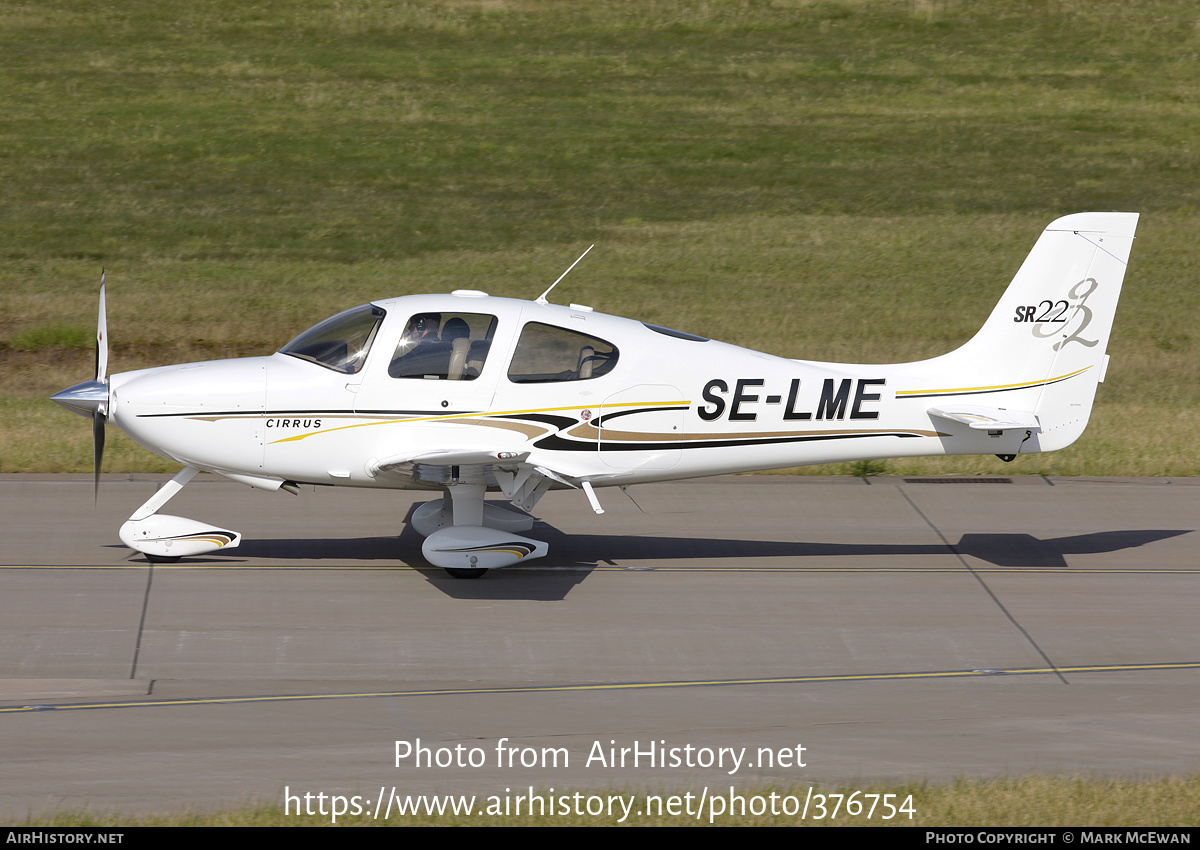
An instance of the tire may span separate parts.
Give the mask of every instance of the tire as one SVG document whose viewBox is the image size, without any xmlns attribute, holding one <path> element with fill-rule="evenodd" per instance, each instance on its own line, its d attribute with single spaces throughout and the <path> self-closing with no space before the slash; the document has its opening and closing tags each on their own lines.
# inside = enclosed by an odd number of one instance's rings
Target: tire
<svg viewBox="0 0 1200 850">
<path fill-rule="evenodd" d="M 181 556 L 174 556 L 172 557 L 155 555 L 147 553 L 143 553 L 149 562 L 154 563 L 174 563 L 179 561 Z"/>
<path fill-rule="evenodd" d="M 481 577 L 489 571 L 485 568 L 444 568 L 445 573 L 454 579 L 476 579 Z"/>
</svg>

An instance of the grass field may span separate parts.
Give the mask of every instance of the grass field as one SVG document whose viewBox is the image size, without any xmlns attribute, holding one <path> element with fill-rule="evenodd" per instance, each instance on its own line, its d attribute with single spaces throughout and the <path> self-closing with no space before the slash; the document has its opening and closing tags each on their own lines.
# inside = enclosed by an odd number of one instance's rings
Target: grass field
<svg viewBox="0 0 1200 850">
<path fill-rule="evenodd" d="M 889 471 L 1142 475 L 1200 474 L 1200 387 L 1192 367 L 1200 190 L 1200 13 L 1189 3 L 844 0 L 840 2 L 516 2 L 214 2 L 50 2 L 0 4 L 0 233 L 0 471 L 86 471 L 91 466 L 88 424 L 46 402 L 49 393 L 90 377 L 96 293 L 101 266 L 108 270 L 112 370 L 271 351 L 317 320 L 370 298 L 464 287 L 533 298 L 590 242 L 598 246 L 560 288 L 561 298 L 789 356 L 844 361 L 888 361 L 935 355 L 960 344 L 978 327 L 1046 223 L 1062 214 L 1095 208 L 1143 213 L 1110 349 L 1113 360 L 1087 435 L 1067 451 L 1003 465 L 993 458 L 905 460 Z M 110 429 L 106 471 L 173 470 Z"/>
</svg>

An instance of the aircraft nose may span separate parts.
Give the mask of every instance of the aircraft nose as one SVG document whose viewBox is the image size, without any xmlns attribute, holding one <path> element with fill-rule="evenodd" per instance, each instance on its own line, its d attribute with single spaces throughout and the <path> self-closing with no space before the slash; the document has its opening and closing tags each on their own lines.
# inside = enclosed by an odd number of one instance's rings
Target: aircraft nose
<svg viewBox="0 0 1200 850">
<path fill-rule="evenodd" d="M 97 410 L 103 415 L 107 415 L 107 408 L 109 400 L 109 386 L 107 381 L 90 380 L 63 390 L 51 396 L 50 400 L 66 409 L 91 419 Z"/>
</svg>

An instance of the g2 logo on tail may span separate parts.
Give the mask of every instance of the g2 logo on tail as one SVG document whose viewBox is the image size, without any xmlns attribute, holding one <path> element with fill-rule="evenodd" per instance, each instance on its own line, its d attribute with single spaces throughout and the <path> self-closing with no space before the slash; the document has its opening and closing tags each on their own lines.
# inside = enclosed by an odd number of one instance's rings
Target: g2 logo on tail
<svg viewBox="0 0 1200 850">
<path fill-rule="evenodd" d="M 1098 345 L 1098 340 L 1083 339 L 1078 335 L 1092 322 L 1093 312 L 1086 304 L 1086 299 L 1098 288 L 1098 282 L 1093 278 L 1087 278 L 1072 286 L 1068 293 L 1070 300 L 1064 299 L 1054 301 L 1047 299 L 1036 305 L 1020 305 L 1016 307 L 1014 322 L 1021 323 L 1027 322 L 1034 323 L 1032 330 L 1035 337 L 1048 338 L 1062 332 L 1065 336 L 1052 347 L 1056 352 L 1070 342 L 1077 342 L 1087 347 Z M 1078 317 L 1082 320 L 1069 334 L 1065 332 L 1065 326 Z M 1069 311 L 1074 302 L 1074 312 Z"/>
</svg>

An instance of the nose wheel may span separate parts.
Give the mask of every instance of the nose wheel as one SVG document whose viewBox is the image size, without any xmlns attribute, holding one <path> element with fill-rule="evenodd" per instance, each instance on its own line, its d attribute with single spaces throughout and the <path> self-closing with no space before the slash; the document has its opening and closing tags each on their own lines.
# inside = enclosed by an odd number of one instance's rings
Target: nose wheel
<svg viewBox="0 0 1200 850">
<path fill-rule="evenodd" d="M 185 556 L 189 557 L 216 551 L 223 548 L 235 548 L 241 541 L 240 533 L 216 527 L 210 524 L 181 517 L 160 514 L 156 512 L 198 473 L 198 468 L 187 466 L 163 486 L 120 527 L 119 536 L 126 545 L 143 554 L 153 563 L 173 563 Z"/>
</svg>

